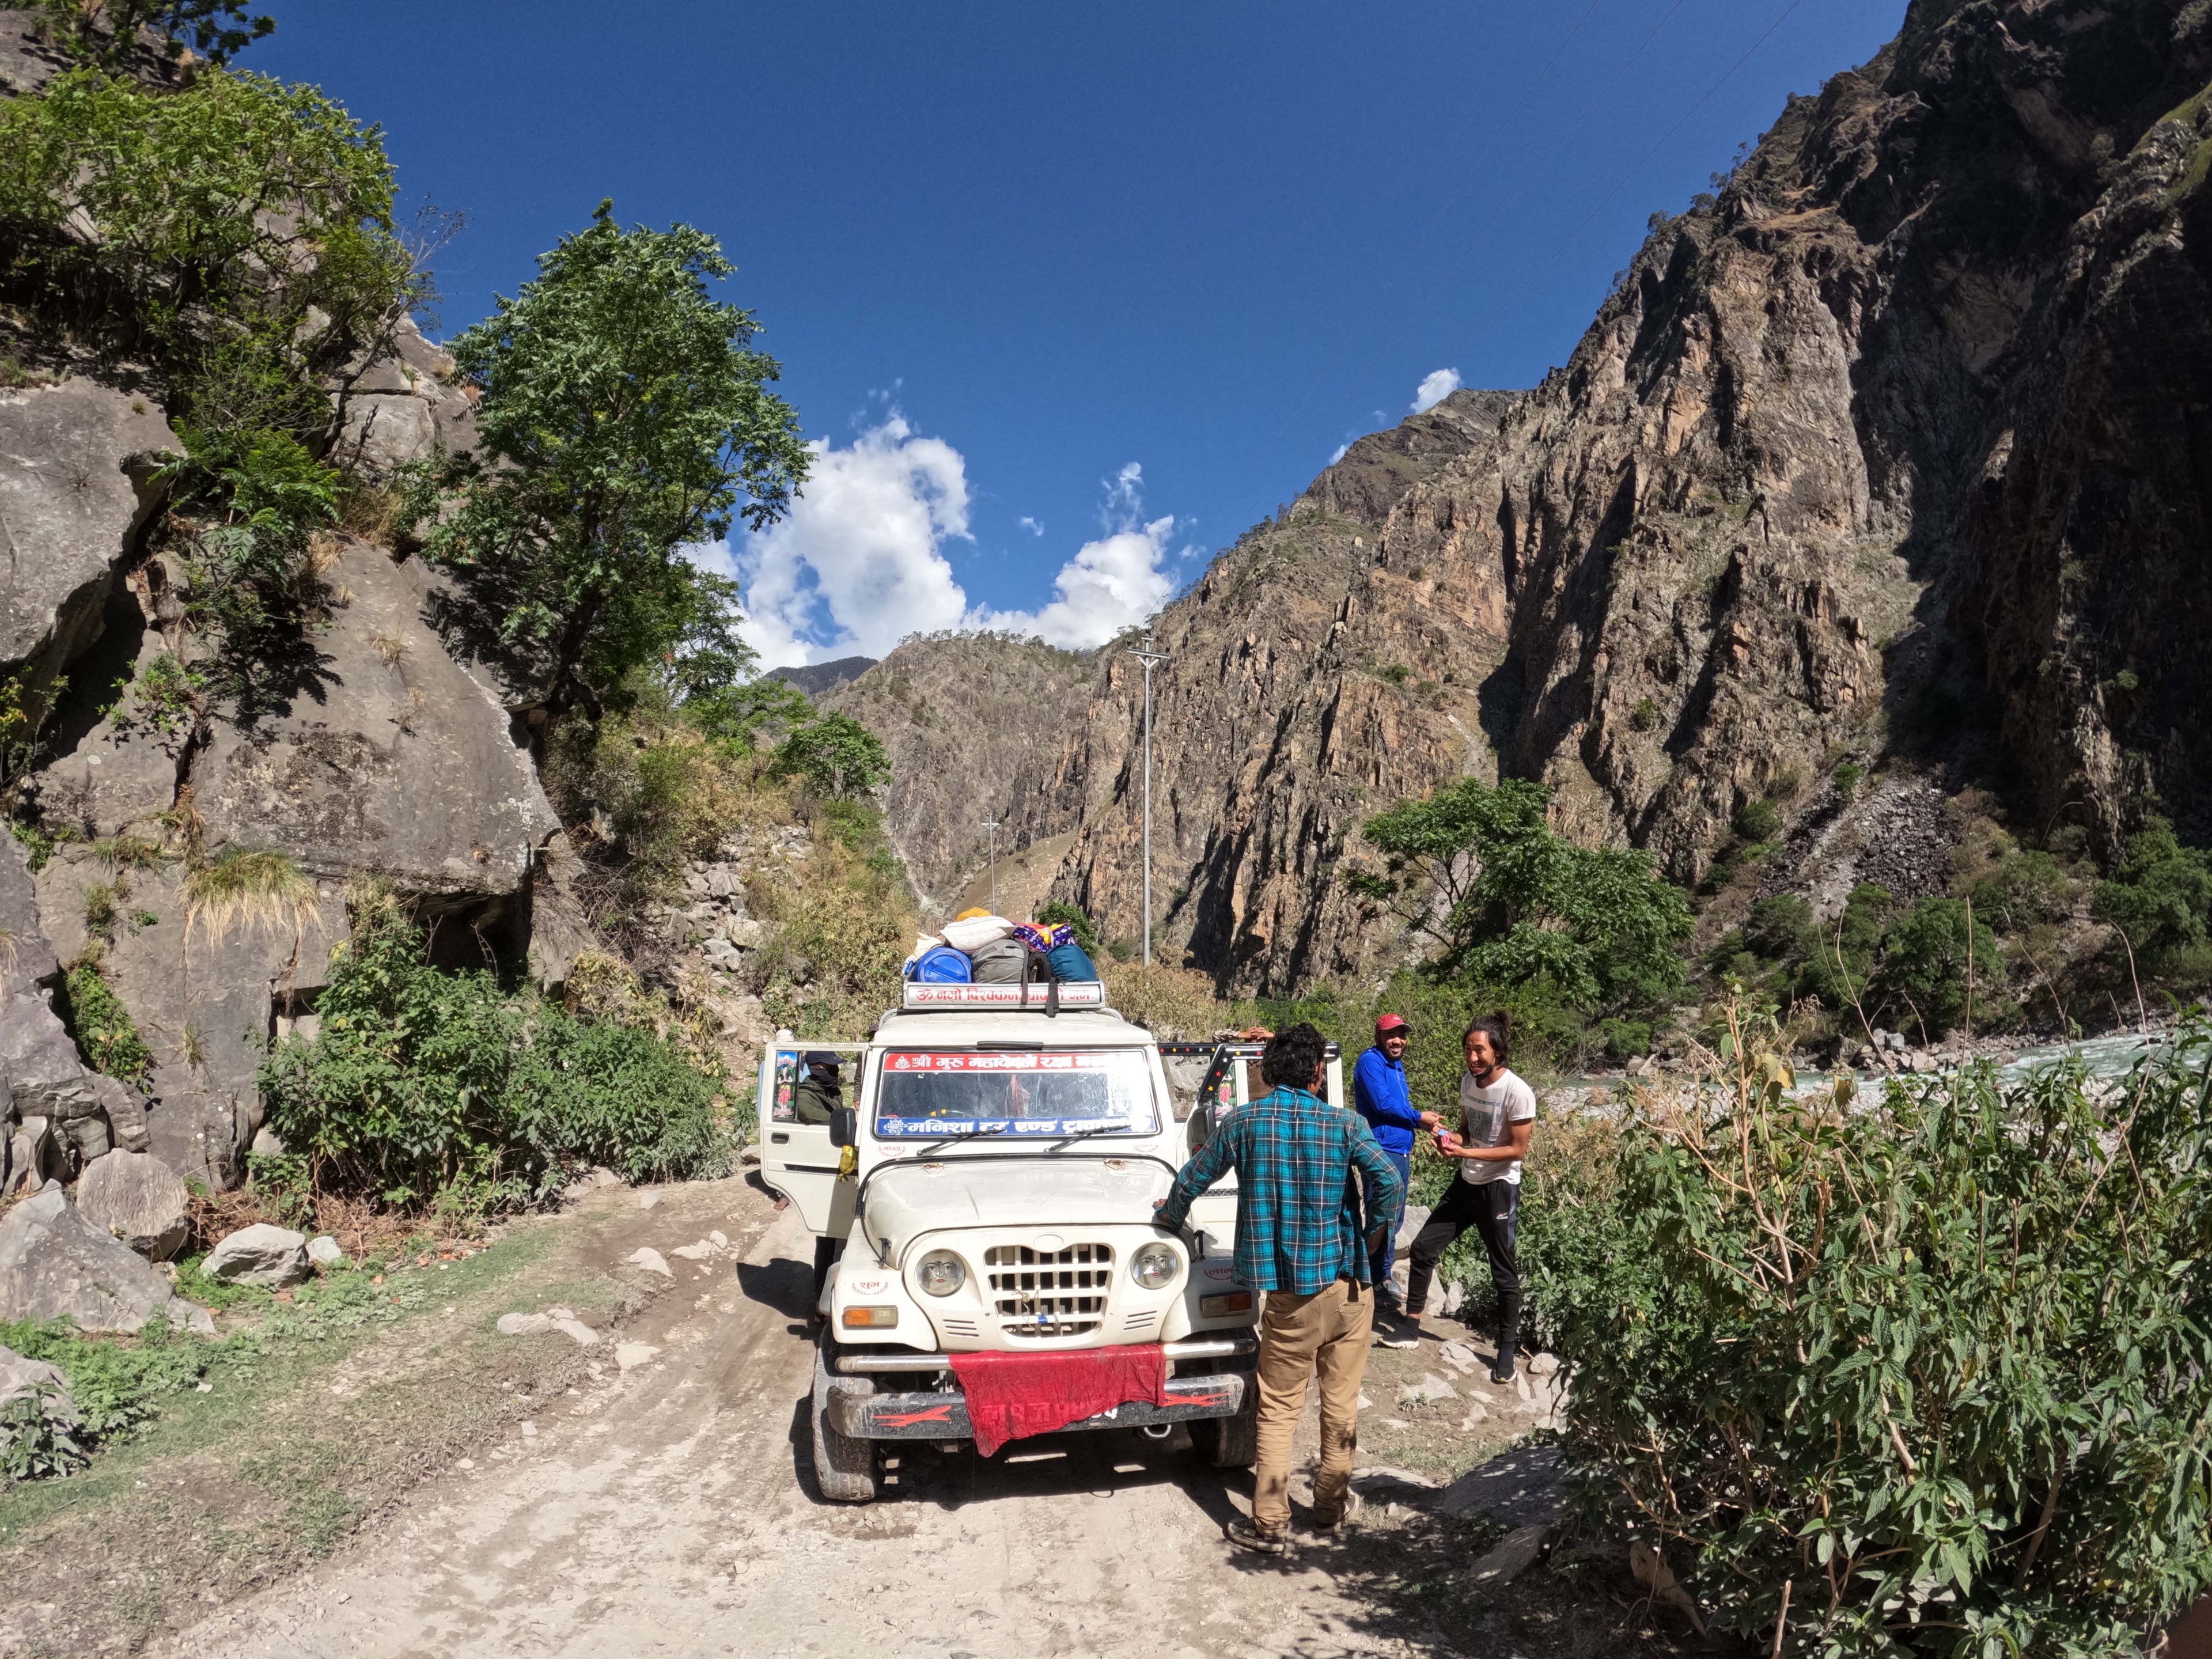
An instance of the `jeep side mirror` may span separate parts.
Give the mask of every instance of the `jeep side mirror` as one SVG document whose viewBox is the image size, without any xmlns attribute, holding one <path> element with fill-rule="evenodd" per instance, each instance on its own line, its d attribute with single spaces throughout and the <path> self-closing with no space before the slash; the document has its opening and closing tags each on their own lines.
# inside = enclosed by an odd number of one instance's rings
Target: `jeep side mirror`
<svg viewBox="0 0 2212 1659">
<path fill-rule="evenodd" d="M 854 1107 L 842 1105 L 831 1109 L 830 1126 L 832 1144 L 842 1148 L 852 1147 L 857 1145 L 856 1112 Z"/>
</svg>

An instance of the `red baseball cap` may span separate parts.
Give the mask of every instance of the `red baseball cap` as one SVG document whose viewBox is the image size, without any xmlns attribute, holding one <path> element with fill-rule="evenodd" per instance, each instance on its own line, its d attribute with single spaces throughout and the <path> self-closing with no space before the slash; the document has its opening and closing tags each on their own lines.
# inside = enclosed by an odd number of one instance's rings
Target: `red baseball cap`
<svg viewBox="0 0 2212 1659">
<path fill-rule="evenodd" d="M 1378 1037 L 1397 1031 L 1410 1032 L 1411 1027 L 1405 1019 L 1395 1013 L 1385 1013 L 1377 1018 L 1375 1023 L 1375 1030 Z"/>
</svg>

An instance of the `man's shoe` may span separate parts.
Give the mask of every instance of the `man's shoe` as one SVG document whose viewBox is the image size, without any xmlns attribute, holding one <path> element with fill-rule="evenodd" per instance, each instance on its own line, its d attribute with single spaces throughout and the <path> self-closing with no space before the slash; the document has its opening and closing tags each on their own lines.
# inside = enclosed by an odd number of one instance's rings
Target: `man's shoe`
<svg viewBox="0 0 2212 1659">
<path fill-rule="evenodd" d="M 1418 1346 L 1420 1334 L 1417 1322 L 1399 1313 L 1386 1321 L 1379 1316 L 1375 1322 L 1375 1340 L 1379 1346 L 1395 1349 L 1411 1349 Z"/>
<path fill-rule="evenodd" d="M 1509 1351 L 1500 1351 L 1494 1361 L 1489 1373 L 1491 1381 L 1496 1384 L 1511 1383 L 1516 1377 L 1516 1370 L 1514 1354 Z"/>
<path fill-rule="evenodd" d="M 1359 1515 L 1364 1502 L 1357 1492 L 1347 1492 L 1342 1507 L 1333 1512 L 1313 1511 L 1309 1521 L 1310 1530 L 1318 1534 L 1333 1534 L 1338 1532 L 1343 1522 Z"/>
<path fill-rule="evenodd" d="M 1261 1530 L 1248 1520 L 1241 1518 L 1226 1524 L 1224 1535 L 1232 1546 L 1261 1553 L 1279 1555 L 1286 1553 L 1291 1544 L 1287 1535 Z"/>
</svg>

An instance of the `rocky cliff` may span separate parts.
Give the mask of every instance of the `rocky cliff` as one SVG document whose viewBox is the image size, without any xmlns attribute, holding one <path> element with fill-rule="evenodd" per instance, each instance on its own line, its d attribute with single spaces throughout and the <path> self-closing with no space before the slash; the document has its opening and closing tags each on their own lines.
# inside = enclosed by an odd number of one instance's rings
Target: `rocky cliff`
<svg viewBox="0 0 2212 1659">
<path fill-rule="evenodd" d="M 1523 394 L 1472 393 L 1355 447 L 1284 515 L 1242 538 L 1160 620 L 1170 660 L 1157 673 L 1156 878 L 1169 945 L 1235 989 L 1278 989 L 1385 966 L 1398 948 L 1338 880 L 1365 813 L 1464 774 L 1527 775 L 1551 786 L 1556 823 L 1580 838 L 1649 847 L 1676 880 L 1698 880 L 1747 805 L 1771 797 L 1799 817 L 1842 810 L 1817 781 L 1844 757 L 1906 763 L 1954 789 L 1970 775 L 2008 790 L 2022 823 L 2075 819 L 2106 845 L 2154 798 L 2201 835 L 2212 825 L 2203 704 L 2208 401 L 2212 401 L 2210 12 L 2176 0 L 2131 6 L 1919 0 L 1889 48 L 1790 106 L 1720 191 L 1654 228 L 1565 367 Z M 1076 828 L 1056 885 L 1124 939 L 1139 929 L 1134 665 L 1105 652 L 1066 739 L 1030 767 L 1008 814 L 1025 841 Z"/>
<path fill-rule="evenodd" d="M 961 889 L 988 858 L 987 819 L 1007 817 L 1021 781 L 1052 754 L 1082 714 L 1091 664 L 1086 656 L 1005 635 L 976 635 L 915 639 L 819 699 L 823 707 L 852 716 L 883 737 L 894 774 L 884 805 L 892 842 L 927 917 L 939 920 L 956 913 Z M 1023 817 L 1022 844 L 1073 828 L 1073 812 L 1033 804 Z M 1012 830 L 1001 830 L 1000 847 L 1010 851 L 1018 842 Z"/>
</svg>

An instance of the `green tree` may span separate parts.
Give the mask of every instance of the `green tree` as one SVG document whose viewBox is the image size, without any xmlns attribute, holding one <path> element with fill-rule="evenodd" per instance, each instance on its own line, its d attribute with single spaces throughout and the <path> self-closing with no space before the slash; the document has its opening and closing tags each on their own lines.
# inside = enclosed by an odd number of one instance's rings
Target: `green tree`
<svg viewBox="0 0 2212 1659">
<path fill-rule="evenodd" d="M 1669 1002 L 1682 984 L 1680 947 L 1692 928 L 1686 897 L 1657 876 L 1650 854 L 1635 850 L 1580 848 L 1551 830 L 1546 820 L 1547 793 L 1535 783 L 1510 779 L 1492 786 L 1469 778 L 1423 800 L 1402 802 L 1366 820 L 1361 833 L 1386 859 L 1385 872 L 1358 872 L 1346 878 L 1352 890 L 1384 905 L 1439 945 L 1438 969 L 1499 987 L 1547 982 L 1583 1012 L 1656 1007 Z"/>
<path fill-rule="evenodd" d="M 759 328 L 751 313 L 711 297 L 708 285 L 733 271 L 713 236 L 690 227 L 620 228 L 605 201 L 589 225 L 539 258 L 539 276 L 450 345 L 461 376 L 480 390 L 480 451 L 423 471 L 409 490 L 404 520 L 422 534 L 429 557 L 467 573 L 480 604 L 540 684 L 546 704 L 556 715 L 577 706 L 594 713 L 627 672 L 673 653 L 730 594 L 708 582 L 680 550 L 726 537 L 736 519 L 757 530 L 786 513 L 809 465 L 793 410 L 768 390 L 780 367 L 751 346 Z"/>
<path fill-rule="evenodd" d="M 1894 902 L 1891 892 L 1875 884 L 1860 884 L 1848 896 L 1844 909 L 1832 926 L 1814 928 L 1798 988 L 1801 994 L 1815 997 L 1838 1014 L 1863 1003 L 1879 960 L 1886 921 Z"/>
<path fill-rule="evenodd" d="M 2167 819 L 2154 816 L 2128 842 L 2110 878 L 2098 884 L 2094 900 L 2096 913 L 2124 933 L 2138 969 L 2160 972 L 2186 953 L 2202 951 L 2212 935 L 2212 858 L 2204 850 L 2182 847 Z"/>
<path fill-rule="evenodd" d="M 322 382 L 375 340 L 426 290 L 392 224 L 392 171 L 378 129 L 362 127 L 320 91 L 249 74 L 211 70 L 179 92 L 155 94 L 127 80 L 83 69 L 57 76 L 42 95 L 0 104 L 0 270 L 10 297 L 43 316 L 66 319 L 79 337 L 117 356 L 155 368 L 174 408 L 209 429 L 267 428 L 319 434 L 330 418 Z"/>
<path fill-rule="evenodd" d="M 1967 1012 L 1970 968 L 1981 1016 L 1986 1018 L 2003 1006 L 2004 964 L 1994 932 L 1960 900 L 1932 897 L 1923 899 L 1889 927 L 1883 941 L 1884 959 L 1875 984 L 1880 1013 L 1901 1026 L 1911 1021 L 1927 1039 L 1937 1036 L 1958 1025 Z"/>
<path fill-rule="evenodd" d="M 845 714 L 832 713 L 793 732 L 775 751 L 769 769 L 774 775 L 799 777 L 819 794 L 848 798 L 864 793 L 889 781 L 891 770 L 882 743 L 867 728 Z"/>
<path fill-rule="evenodd" d="M 172 60 L 180 58 L 188 46 L 208 62 L 219 66 L 253 41 L 274 32 L 274 20 L 265 15 L 250 15 L 244 0 L 33 0 L 33 9 L 40 33 L 82 60 L 112 69 L 124 67 L 142 47 L 142 30 L 153 33 L 159 51 Z"/>
</svg>

